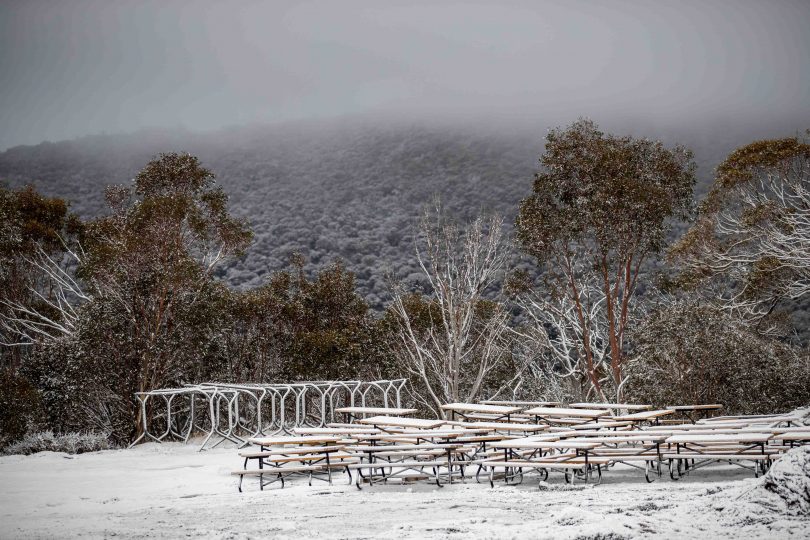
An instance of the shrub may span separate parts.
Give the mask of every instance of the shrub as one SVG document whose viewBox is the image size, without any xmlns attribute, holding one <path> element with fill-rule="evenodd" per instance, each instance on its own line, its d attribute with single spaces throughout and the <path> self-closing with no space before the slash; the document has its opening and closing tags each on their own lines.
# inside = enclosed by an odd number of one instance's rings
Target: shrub
<svg viewBox="0 0 810 540">
<path fill-rule="evenodd" d="M 41 405 L 40 394 L 28 380 L 13 369 L 0 369 L 0 448 L 21 439 L 32 425 L 39 421 L 41 416 Z"/>
<path fill-rule="evenodd" d="M 744 322 L 715 307 L 694 302 L 682 302 L 667 307 L 652 315 L 642 326 L 633 341 L 635 348 L 626 394 L 636 401 L 658 405 L 723 403 L 727 413 L 754 414 L 789 410 L 810 403 L 810 358 L 806 353 L 779 341 L 758 334 Z"/>
<path fill-rule="evenodd" d="M 93 432 L 82 433 L 74 432 L 59 435 L 55 435 L 51 430 L 40 432 L 30 433 L 21 440 L 5 448 L 4 453 L 9 455 L 16 454 L 28 455 L 44 451 L 62 452 L 70 454 L 76 454 L 104 450 L 111 448 L 107 435 Z"/>
</svg>

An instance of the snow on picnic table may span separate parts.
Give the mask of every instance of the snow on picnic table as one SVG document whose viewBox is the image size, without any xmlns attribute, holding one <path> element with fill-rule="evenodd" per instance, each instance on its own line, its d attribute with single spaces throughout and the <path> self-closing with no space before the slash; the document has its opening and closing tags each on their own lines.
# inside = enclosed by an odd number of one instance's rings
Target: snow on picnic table
<svg viewBox="0 0 810 540">
<path fill-rule="evenodd" d="M 810 536 L 810 518 L 791 515 L 770 504 L 760 504 L 745 495 L 758 485 L 750 472 L 728 466 L 700 470 L 675 483 L 666 477 L 648 485 L 639 471 L 627 468 L 610 469 L 600 486 L 566 486 L 558 473 L 538 488 L 538 478 L 530 476 L 519 486 L 476 484 L 474 480 L 441 488 L 427 484 L 373 486 L 359 491 L 339 474 L 334 485 L 297 479 L 282 490 L 272 486 L 260 493 L 255 479 L 246 478 L 244 494 L 236 491 L 237 480 L 228 473 L 242 465 L 234 449 L 219 449 L 198 453 L 193 446 L 144 444 L 130 450 L 115 450 L 72 456 L 54 453 L 0 457 L 0 536 L 4 538 L 129 537 L 142 538 L 188 537 L 207 538 L 303 537 L 332 538 L 638 538 L 653 537 L 778 538 Z"/>
</svg>

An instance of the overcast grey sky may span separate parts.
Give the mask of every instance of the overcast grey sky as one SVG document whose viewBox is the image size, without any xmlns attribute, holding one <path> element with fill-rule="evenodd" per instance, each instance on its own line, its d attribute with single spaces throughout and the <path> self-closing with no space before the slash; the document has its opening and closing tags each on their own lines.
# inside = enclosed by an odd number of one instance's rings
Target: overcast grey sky
<svg viewBox="0 0 810 540">
<path fill-rule="evenodd" d="M 397 112 L 409 115 L 544 120 L 561 123 L 583 115 L 600 118 L 636 117 L 658 122 L 703 122 L 717 114 L 736 118 L 796 115 L 798 127 L 810 119 L 810 1 L 571 1 L 473 2 L 337 1 L 313 2 L 203 1 L 27 0 L 0 3 L 0 148 L 102 132 L 115 132 L 155 126 L 211 129 L 227 125 L 362 113 Z"/>
</svg>

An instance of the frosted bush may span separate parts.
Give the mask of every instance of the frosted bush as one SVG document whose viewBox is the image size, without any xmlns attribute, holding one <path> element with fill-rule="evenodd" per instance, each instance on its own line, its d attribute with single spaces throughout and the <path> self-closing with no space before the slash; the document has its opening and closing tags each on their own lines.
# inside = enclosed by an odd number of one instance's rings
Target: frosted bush
<svg viewBox="0 0 810 540">
<path fill-rule="evenodd" d="M 77 454 L 109 449 L 110 443 L 106 435 L 92 432 L 83 433 L 73 432 L 59 435 L 55 435 L 51 430 L 40 432 L 30 433 L 21 440 L 5 448 L 2 452 L 9 455 L 16 454 L 28 455 L 44 451 L 62 452 L 70 454 Z"/>
</svg>

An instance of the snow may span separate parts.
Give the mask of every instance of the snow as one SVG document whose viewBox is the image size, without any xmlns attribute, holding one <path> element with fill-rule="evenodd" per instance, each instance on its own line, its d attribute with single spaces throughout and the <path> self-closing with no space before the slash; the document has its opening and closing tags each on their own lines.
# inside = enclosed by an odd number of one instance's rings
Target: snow
<svg viewBox="0 0 810 540">
<path fill-rule="evenodd" d="M 702 469 L 674 483 L 666 477 L 647 485 L 639 471 L 627 468 L 610 469 L 600 486 L 565 485 L 561 475 L 552 475 L 546 484 L 530 476 L 519 486 L 476 484 L 474 480 L 441 488 L 427 484 L 373 486 L 359 491 L 341 475 L 333 486 L 320 482 L 308 486 L 305 479 L 297 479 L 283 489 L 273 486 L 260 493 L 254 479 L 246 479 L 244 494 L 236 491 L 237 480 L 228 473 L 242 466 L 235 450 L 222 448 L 199 453 L 193 446 L 177 444 L 145 444 L 129 450 L 112 450 L 72 456 L 48 452 L 29 456 L 0 456 L 0 536 L 4 538 L 59 537 L 172 537 L 239 538 L 260 537 L 379 538 L 595 538 L 607 539 L 656 537 L 777 538 L 810 536 L 810 520 L 800 503 L 791 503 L 790 492 L 799 495 L 808 485 L 806 450 L 793 450 L 789 460 L 775 464 L 770 475 L 757 480 L 750 472 L 726 465 Z M 773 491 L 769 483 L 783 487 Z"/>
</svg>

